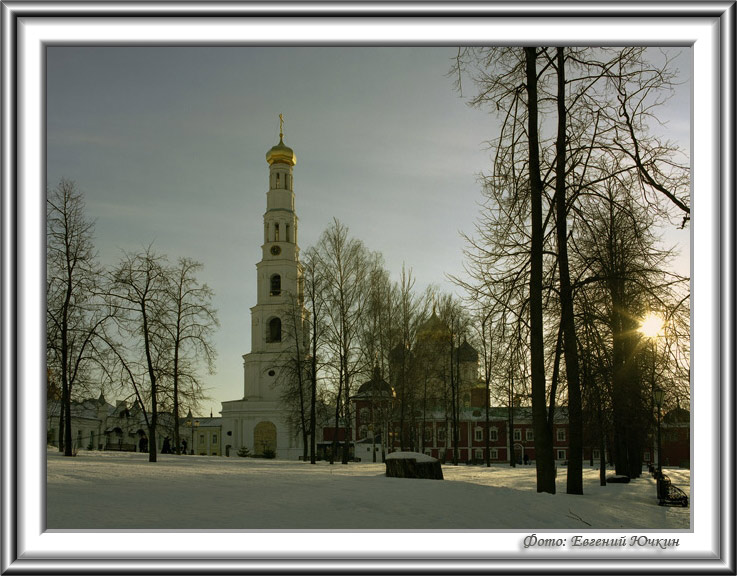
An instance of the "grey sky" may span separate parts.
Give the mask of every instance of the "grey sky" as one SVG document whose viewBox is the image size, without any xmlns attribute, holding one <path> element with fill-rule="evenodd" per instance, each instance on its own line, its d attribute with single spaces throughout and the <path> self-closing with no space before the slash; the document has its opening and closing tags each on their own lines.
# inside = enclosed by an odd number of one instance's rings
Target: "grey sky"
<svg viewBox="0 0 737 576">
<path fill-rule="evenodd" d="M 414 271 L 419 291 L 432 283 L 452 291 L 444 275 L 462 272 L 462 241 L 457 231 L 472 232 L 480 195 L 477 175 L 491 165 L 483 143 L 495 136 L 496 117 L 464 105 L 446 75 L 456 50 L 451 47 L 358 48 L 158 47 L 56 47 L 47 49 L 47 182 L 52 187 L 62 176 L 75 180 L 86 197 L 89 216 L 96 219 L 96 242 L 103 264 L 117 262 L 121 249 L 137 250 L 153 242 L 156 250 L 171 257 L 190 256 L 206 264 L 201 278 L 213 288 L 222 326 L 214 340 L 218 351 L 217 375 L 207 378 L 213 400 L 202 411 L 218 413 L 221 401 L 243 397 L 242 355 L 250 351 L 250 307 L 256 303 L 256 264 L 259 259 L 268 179 L 265 151 L 278 142 L 278 113 L 285 114 L 285 141 L 297 154 L 294 181 L 301 248 L 310 247 L 335 216 L 371 249 L 381 251 L 395 280 L 404 262 Z M 663 111 L 670 136 L 688 146 L 690 130 L 690 87 L 687 82 Z M 687 81 L 690 68 L 690 51 L 682 48 L 677 63 Z M 687 249 L 681 271 L 687 273 L 688 235 L 688 231 L 670 235 Z"/>
</svg>

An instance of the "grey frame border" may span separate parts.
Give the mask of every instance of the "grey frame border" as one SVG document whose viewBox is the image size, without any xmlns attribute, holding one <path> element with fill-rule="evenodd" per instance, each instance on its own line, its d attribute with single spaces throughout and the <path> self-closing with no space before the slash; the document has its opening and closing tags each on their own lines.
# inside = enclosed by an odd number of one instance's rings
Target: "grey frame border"
<svg viewBox="0 0 737 576">
<path fill-rule="evenodd" d="M 721 324 L 715 328 L 719 348 L 712 353 L 720 375 L 721 421 L 721 444 L 718 448 L 721 511 L 719 531 L 719 555 L 715 558 L 656 562 L 646 573 L 691 574 L 736 574 L 735 554 L 734 465 L 735 412 L 733 384 L 735 380 L 735 251 L 735 13 L 735 1 L 707 2 L 682 1 L 644 2 L 613 1 L 426 2 L 137 2 L 26 2 L 2 1 L 0 25 L 2 44 L 1 237 L 0 380 L 0 574 L 283 574 L 381 574 L 386 573 L 431 574 L 533 573 L 538 574 L 585 574 L 591 571 L 591 559 L 579 562 L 574 558 L 558 561 L 525 559 L 517 566 L 507 561 L 450 558 L 430 561 L 414 558 L 335 558 L 234 560 L 225 558 L 184 561 L 167 558 L 150 558 L 77 560 L 53 558 L 30 560 L 17 557 L 16 527 L 19 522 L 16 497 L 19 479 L 17 472 L 17 391 L 19 370 L 16 337 L 23 328 L 18 325 L 16 309 L 22 287 L 16 283 L 19 254 L 17 211 L 18 186 L 17 147 L 20 137 L 16 116 L 18 107 L 17 80 L 19 75 L 16 39 L 24 19 L 47 17 L 239 17 L 278 16 L 301 17 L 512 17 L 663 17 L 676 18 L 709 17 L 719 21 L 720 90 L 719 95 L 720 134 L 718 166 L 720 218 L 716 234 L 721 253 L 714 256 L 720 268 L 715 297 L 720 309 Z M 632 561 L 608 562 L 596 568 L 599 574 L 617 574 L 633 570 Z"/>
</svg>

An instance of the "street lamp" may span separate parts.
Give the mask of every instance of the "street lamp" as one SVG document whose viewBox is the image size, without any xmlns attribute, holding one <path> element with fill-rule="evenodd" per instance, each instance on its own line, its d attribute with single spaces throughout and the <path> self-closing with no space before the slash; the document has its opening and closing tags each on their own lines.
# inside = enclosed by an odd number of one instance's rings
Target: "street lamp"
<svg viewBox="0 0 737 576">
<path fill-rule="evenodd" d="M 658 387 L 654 390 L 653 398 L 657 407 L 657 449 L 658 453 L 657 458 L 658 482 L 662 476 L 661 453 L 661 409 L 664 397 L 664 392 L 662 388 Z"/>
<path fill-rule="evenodd" d="M 195 445 L 194 447 L 195 428 L 199 426 L 199 421 L 197 420 L 192 421 L 192 420 L 187 421 L 187 426 L 189 426 L 191 430 L 191 435 L 190 454 L 194 455 L 195 451 L 194 452 Z"/>
</svg>

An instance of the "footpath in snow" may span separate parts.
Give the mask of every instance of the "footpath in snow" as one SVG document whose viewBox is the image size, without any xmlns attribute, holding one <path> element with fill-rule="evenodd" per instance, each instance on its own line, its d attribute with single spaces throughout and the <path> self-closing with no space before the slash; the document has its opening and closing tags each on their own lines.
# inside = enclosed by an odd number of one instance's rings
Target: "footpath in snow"
<svg viewBox="0 0 737 576">
<path fill-rule="evenodd" d="M 628 484 L 611 484 L 600 488 L 598 469 L 584 468 L 584 496 L 565 495 L 566 468 L 558 468 L 557 495 L 536 493 L 534 466 L 443 466 L 444 481 L 387 478 L 382 463 L 316 464 L 247 458 L 159 455 L 158 463 L 149 463 L 147 454 L 80 451 L 76 457 L 66 458 L 52 449 L 47 452 L 47 528 L 52 529 L 302 529 L 339 530 L 364 529 L 507 530 L 581 530 L 622 529 L 689 530 L 691 509 L 657 506 L 655 481 L 647 473 Z M 672 482 L 690 495 L 690 475 L 689 470 L 667 469 Z"/>
</svg>

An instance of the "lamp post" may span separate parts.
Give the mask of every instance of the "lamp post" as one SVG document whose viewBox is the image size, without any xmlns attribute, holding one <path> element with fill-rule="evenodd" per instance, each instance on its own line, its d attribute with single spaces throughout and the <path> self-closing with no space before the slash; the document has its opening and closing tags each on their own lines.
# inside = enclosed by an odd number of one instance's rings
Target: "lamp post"
<svg viewBox="0 0 737 576">
<path fill-rule="evenodd" d="M 657 407 L 657 464 L 658 478 L 662 477 L 661 445 L 661 409 L 664 397 L 664 392 L 662 388 L 658 387 L 654 391 L 654 400 Z"/>
<path fill-rule="evenodd" d="M 657 387 L 654 392 L 654 400 L 657 406 L 657 465 L 656 488 L 657 497 L 661 505 L 666 497 L 665 491 L 666 489 L 663 479 L 661 459 L 661 407 L 663 402 L 664 394 L 663 388 Z"/>
<path fill-rule="evenodd" d="M 191 420 L 187 422 L 187 426 L 189 426 L 191 430 L 191 435 L 190 454 L 194 456 L 195 450 L 194 452 L 195 445 L 194 447 L 195 428 L 199 426 L 199 422 L 198 420 L 194 420 L 194 421 Z"/>
</svg>

